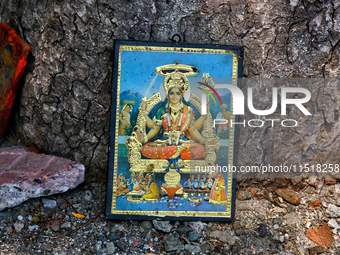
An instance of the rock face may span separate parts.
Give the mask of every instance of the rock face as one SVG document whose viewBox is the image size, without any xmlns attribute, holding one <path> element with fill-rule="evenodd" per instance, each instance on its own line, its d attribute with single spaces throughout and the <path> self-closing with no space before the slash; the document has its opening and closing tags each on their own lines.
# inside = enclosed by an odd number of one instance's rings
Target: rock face
<svg viewBox="0 0 340 255">
<path fill-rule="evenodd" d="M 88 167 L 88 177 L 106 178 L 109 133 L 113 43 L 115 39 L 125 39 L 162 42 L 171 42 L 172 35 L 179 34 L 183 43 L 226 44 L 243 46 L 245 51 L 243 67 L 243 77 L 270 77 L 274 78 L 291 77 L 299 78 L 314 77 L 338 77 L 340 72 L 340 49 L 339 38 L 340 8 L 337 0 L 311 1 L 281 0 L 264 2 L 260 0 L 203 0 L 191 1 L 157 0 L 125 1 L 63 0 L 59 1 L 38 0 L 4 1 L 0 4 L 1 22 L 8 22 L 15 27 L 32 48 L 20 101 L 14 109 L 7 134 L 46 153 L 74 159 Z M 299 163 L 336 162 L 340 145 L 336 140 L 340 133 L 338 103 L 340 99 L 338 84 L 311 84 L 306 85 L 313 95 L 307 107 L 313 115 L 305 118 L 299 115 L 299 128 L 289 129 L 280 126 L 259 128 L 240 127 L 238 157 L 238 165 Z M 264 84 L 253 89 L 255 109 L 269 108 L 272 83 Z M 292 106 L 287 116 L 296 118 L 301 112 Z M 271 119 L 281 118 L 280 114 L 273 115 Z"/>
<path fill-rule="evenodd" d="M 84 166 L 73 161 L 53 156 L 32 153 L 21 148 L 0 148 L 0 211 L 6 208 L 15 206 L 31 198 L 55 194 L 64 192 L 71 188 L 74 188 L 84 181 L 85 170 Z"/>
</svg>

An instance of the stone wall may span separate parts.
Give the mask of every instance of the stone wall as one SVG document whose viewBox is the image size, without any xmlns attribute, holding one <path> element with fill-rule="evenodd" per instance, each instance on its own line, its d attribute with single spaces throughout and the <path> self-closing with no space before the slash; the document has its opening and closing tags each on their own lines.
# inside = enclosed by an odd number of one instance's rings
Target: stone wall
<svg viewBox="0 0 340 255">
<path fill-rule="evenodd" d="M 95 177 L 100 180 L 106 177 L 112 73 L 113 49 L 113 39 L 123 39 L 164 42 L 170 42 L 173 34 L 179 34 L 184 43 L 224 44 L 243 46 L 245 51 L 243 77 L 337 77 L 339 73 L 340 1 L 290 0 L 266 1 L 260 0 L 192 0 L 188 1 L 168 0 L 28 0 L 0 1 L 0 21 L 9 23 L 16 28 L 32 48 L 26 75 L 18 106 L 14 109 L 7 135 L 19 140 L 25 145 L 34 147 L 43 152 L 74 159 L 86 165 L 88 178 Z M 238 164 L 245 164 L 294 161 L 299 162 L 339 161 L 338 150 L 340 146 L 337 140 L 340 134 L 339 127 L 339 85 L 310 85 L 316 96 L 309 104 L 313 117 L 307 118 L 300 129 L 285 130 L 281 128 L 240 128 Z M 256 89 L 254 96 L 265 100 L 268 86 Z"/>
</svg>

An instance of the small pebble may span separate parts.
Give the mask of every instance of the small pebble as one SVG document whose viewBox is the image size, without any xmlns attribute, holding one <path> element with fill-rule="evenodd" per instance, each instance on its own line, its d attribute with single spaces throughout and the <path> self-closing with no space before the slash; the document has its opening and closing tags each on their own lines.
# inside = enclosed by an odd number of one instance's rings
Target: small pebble
<svg viewBox="0 0 340 255">
<path fill-rule="evenodd" d="M 253 196 L 249 190 L 239 190 L 241 191 L 237 191 L 236 196 L 237 199 L 240 200 L 248 200 L 252 198 Z"/>
<path fill-rule="evenodd" d="M 60 226 L 62 229 L 70 229 L 72 227 L 70 222 L 66 222 L 64 223 Z"/>
<path fill-rule="evenodd" d="M 39 236 L 38 236 L 36 240 L 41 243 L 44 243 L 45 241 L 45 239 L 43 237 Z"/>
<path fill-rule="evenodd" d="M 152 228 L 153 226 L 151 221 L 143 221 L 142 220 L 141 225 L 142 228 L 147 230 Z"/>
<path fill-rule="evenodd" d="M 236 242 L 234 237 L 232 237 L 228 240 L 228 244 L 232 246 L 233 244 L 234 246 Z"/>
<path fill-rule="evenodd" d="M 188 236 L 188 240 L 191 242 L 195 242 L 196 241 L 201 237 L 203 237 L 195 231 L 191 231 L 193 232 L 189 232 Z"/>
<path fill-rule="evenodd" d="M 328 223 L 327 223 L 329 227 L 335 229 L 336 230 L 340 228 L 340 227 L 335 219 L 331 219 L 331 221 L 330 219 Z"/>
<path fill-rule="evenodd" d="M 120 239 L 122 237 L 119 235 L 115 232 L 114 232 L 110 234 L 109 237 L 110 241 L 116 241 Z"/>
<path fill-rule="evenodd" d="M 103 241 L 101 242 L 105 241 L 106 238 L 105 237 L 103 234 L 99 234 L 98 236 L 98 240 Z"/>
<path fill-rule="evenodd" d="M 48 210 L 50 210 L 54 209 L 57 205 L 56 201 L 54 200 L 43 198 L 42 199 L 43 207 Z"/>
<path fill-rule="evenodd" d="M 264 224 L 260 224 L 259 229 L 259 235 L 262 239 L 263 238 L 267 235 L 267 226 Z"/>
<path fill-rule="evenodd" d="M 17 233 L 19 233 L 24 227 L 24 223 L 20 223 L 16 222 L 15 224 L 14 222 L 14 227 Z"/>
<path fill-rule="evenodd" d="M 108 253 L 114 253 L 115 251 L 115 247 L 113 242 L 110 242 L 106 243 L 106 248 Z"/>
<path fill-rule="evenodd" d="M 96 244 L 95 243 L 94 248 L 97 252 L 101 249 L 101 245 L 100 244 Z"/>
<path fill-rule="evenodd" d="M 199 246 L 187 244 L 185 246 L 185 250 L 186 250 L 191 253 L 199 253 L 201 252 L 201 248 Z"/>
<path fill-rule="evenodd" d="M 39 226 L 38 225 L 34 225 L 32 226 L 28 226 L 29 231 L 32 231 L 40 229 L 39 228 Z"/>
<path fill-rule="evenodd" d="M 281 243 L 284 242 L 285 238 L 284 236 L 280 236 L 279 239 L 279 240 Z"/>
<path fill-rule="evenodd" d="M 91 201 L 92 199 L 92 192 L 90 190 L 86 190 L 85 193 L 85 197 L 83 198 L 87 201 Z"/>
</svg>

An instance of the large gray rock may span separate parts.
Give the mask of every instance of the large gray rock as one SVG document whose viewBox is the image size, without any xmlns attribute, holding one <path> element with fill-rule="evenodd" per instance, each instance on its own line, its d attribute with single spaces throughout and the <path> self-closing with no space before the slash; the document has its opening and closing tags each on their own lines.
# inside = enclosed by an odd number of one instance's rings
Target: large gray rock
<svg viewBox="0 0 340 255">
<path fill-rule="evenodd" d="M 84 181 L 85 173 L 85 169 L 83 165 L 68 159 L 47 155 L 30 152 L 22 148 L 7 147 L 5 148 L 0 148 L 0 211 L 6 208 L 15 206 L 31 198 L 40 197 L 64 192 L 75 187 Z M 51 210 L 57 206 L 56 200 L 44 199 L 42 201 L 45 209 Z"/>
<path fill-rule="evenodd" d="M 125 39 L 164 42 L 170 42 L 173 34 L 180 34 L 183 43 L 227 44 L 244 46 L 243 77 L 293 77 L 297 78 L 316 77 L 338 77 L 340 73 L 340 51 L 339 36 L 340 11 L 336 0 L 310 1 L 281 0 L 264 2 L 260 0 L 208 0 L 188 1 L 158 0 L 127 1 L 63 0 L 59 1 L 37 0 L 1 1 L 0 6 L 0 22 L 8 22 L 15 27 L 32 48 L 19 105 L 13 109 L 13 115 L 8 126 L 12 136 L 45 152 L 66 157 L 82 163 L 88 168 L 88 177 L 106 178 L 109 133 L 113 43 L 115 39 Z M 287 118 L 298 118 L 299 127 L 292 130 L 280 126 L 261 128 L 241 127 L 239 132 L 238 165 L 271 164 L 299 164 L 325 162 L 337 162 L 340 145 L 337 140 L 340 134 L 338 112 L 340 95 L 337 83 L 319 84 L 306 82 L 306 87 L 312 92 L 312 98 L 307 106 L 313 115 L 305 119 L 296 108 L 291 106 Z M 255 108 L 259 109 L 270 106 L 270 89 L 274 85 L 270 83 L 254 87 Z M 281 118 L 280 113 L 274 113 L 271 119 Z M 257 117 L 248 113 L 247 118 Z"/>
</svg>

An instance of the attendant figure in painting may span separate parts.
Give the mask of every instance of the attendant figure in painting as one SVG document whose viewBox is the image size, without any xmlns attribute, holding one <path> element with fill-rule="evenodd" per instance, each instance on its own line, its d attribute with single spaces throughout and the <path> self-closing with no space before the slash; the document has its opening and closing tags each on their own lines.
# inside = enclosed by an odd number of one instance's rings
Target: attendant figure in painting
<svg viewBox="0 0 340 255">
<path fill-rule="evenodd" d="M 190 185 L 191 187 L 191 181 L 189 176 L 185 182 L 184 181 L 183 188 L 185 189 L 189 189 Z"/>
<path fill-rule="evenodd" d="M 222 173 L 218 172 L 212 172 L 211 174 L 214 179 L 214 184 L 213 184 L 211 189 L 209 202 L 213 204 L 226 204 L 227 201 L 226 190 L 225 180 Z"/>
<path fill-rule="evenodd" d="M 197 176 L 197 180 L 199 184 L 200 182 L 200 180 L 201 178 L 199 173 Z"/>
<path fill-rule="evenodd" d="M 144 177 L 144 175 L 142 172 L 138 174 L 137 179 L 137 180 L 139 184 L 140 190 L 143 190 L 145 187 L 147 183 Z"/>
<path fill-rule="evenodd" d="M 211 190 L 212 186 L 214 182 L 214 181 L 210 175 L 207 181 L 206 187 L 210 190 Z"/>
<path fill-rule="evenodd" d="M 159 196 L 159 191 L 157 183 L 154 180 L 153 175 L 149 174 L 146 175 L 147 184 L 145 188 L 145 193 L 142 197 L 143 199 L 148 200 L 153 200 L 158 198 Z"/>
<path fill-rule="evenodd" d="M 198 180 L 196 177 L 193 184 L 193 188 L 196 190 L 197 190 L 199 186 Z"/>
<path fill-rule="evenodd" d="M 125 178 L 122 172 L 121 175 L 120 173 L 117 179 L 117 196 L 125 195 L 127 193 L 131 191 L 129 190 L 131 189 L 127 188 L 127 183 Z"/>
<path fill-rule="evenodd" d="M 206 187 L 206 183 L 205 185 L 204 181 L 202 177 L 200 180 L 199 188 L 198 186 L 199 190 L 201 190 L 202 191 L 208 189 Z"/>
<path fill-rule="evenodd" d="M 134 179 L 136 179 L 135 175 L 137 174 L 135 173 L 131 173 L 129 180 L 128 178 L 126 182 L 127 188 L 129 188 L 130 191 L 132 191 L 134 186 Z"/>
<path fill-rule="evenodd" d="M 231 115 L 230 111 L 228 111 L 226 110 L 228 106 L 226 104 L 222 104 L 220 108 L 221 110 L 222 111 L 218 113 L 216 117 L 216 119 L 223 119 L 227 121 L 227 123 L 225 124 L 218 124 L 217 130 L 217 134 L 219 135 L 223 134 L 227 134 L 229 132 L 230 126 Z"/>
<path fill-rule="evenodd" d="M 119 135 L 124 136 L 128 135 L 126 131 L 130 128 L 131 125 L 130 120 L 130 114 L 132 111 L 132 106 L 130 105 L 124 105 L 119 115 L 119 119 L 120 121 L 118 133 Z"/>
<path fill-rule="evenodd" d="M 194 180 L 191 179 L 190 183 L 189 184 L 189 189 L 190 191 L 194 191 Z"/>
<path fill-rule="evenodd" d="M 143 187 L 142 186 L 137 178 L 136 174 L 135 174 L 132 179 L 133 187 L 133 191 L 139 191 L 143 190 Z"/>
</svg>

